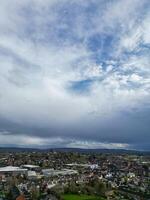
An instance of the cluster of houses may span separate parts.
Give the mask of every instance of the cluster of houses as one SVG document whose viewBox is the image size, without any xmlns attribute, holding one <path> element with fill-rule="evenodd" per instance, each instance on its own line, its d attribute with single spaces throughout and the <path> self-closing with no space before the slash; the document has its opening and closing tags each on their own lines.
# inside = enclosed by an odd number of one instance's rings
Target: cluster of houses
<svg viewBox="0 0 150 200">
<path fill-rule="evenodd" d="M 91 180 L 97 178 L 106 184 L 108 189 L 107 192 L 111 196 L 115 191 L 119 200 L 120 196 L 121 196 L 137 200 L 142 197 L 145 200 L 149 198 L 150 200 L 150 157 L 148 156 L 144 157 L 140 156 L 122 155 L 113 155 L 109 154 L 99 155 L 63 153 L 52 152 L 42 153 L 36 153 L 34 152 L 29 155 L 28 153 L 6 154 L 5 158 L 1 156 L 0 161 L 0 191 L 4 191 L 11 190 L 11 194 L 12 193 L 18 194 L 17 198 L 13 198 L 19 200 L 26 199 L 37 199 L 34 197 L 31 198 L 31 194 L 40 194 L 40 193 L 48 195 L 48 191 L 57 186 L 64 186 L 71 182 L 88 184 Z M 0 198 L 4 199 L 2 194 L 0 192 Z M 24 159 L 21 157 L 24 156 Z M 21 195 L 24 194 L 24 197 Z M 116 195 L 115 200 L 117 199 Z"/>
</svg>

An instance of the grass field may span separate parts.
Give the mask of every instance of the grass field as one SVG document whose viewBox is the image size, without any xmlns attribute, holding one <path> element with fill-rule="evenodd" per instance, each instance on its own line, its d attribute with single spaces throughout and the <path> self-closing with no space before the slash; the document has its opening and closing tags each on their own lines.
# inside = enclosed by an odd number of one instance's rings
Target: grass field
<svg viewBox="0 0 150 200">
<path fill-rule="evenodd" d="M 79 195 L 65 194 L 67 195 L 63 195 L 64 200 L 105 200 L 103 198 L 99 197 L 84 195 Z"/>
</svg>

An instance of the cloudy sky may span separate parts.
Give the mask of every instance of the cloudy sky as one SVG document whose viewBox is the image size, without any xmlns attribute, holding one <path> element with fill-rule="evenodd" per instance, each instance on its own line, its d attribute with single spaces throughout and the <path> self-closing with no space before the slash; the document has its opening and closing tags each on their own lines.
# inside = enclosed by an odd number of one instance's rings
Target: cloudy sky
<svg viewBox="0 0 150 200">
<path fill-rule="evenodd" d="M 92 148 L 122 148 L 131 149 L 150 150 L 150 7 L 149 0 L 32 0 L 0 0 L 0 112 L 0 146 L 12 146 L 35 147 L 43 148 L 50 147 L 69 147 Z"/>
</svg>

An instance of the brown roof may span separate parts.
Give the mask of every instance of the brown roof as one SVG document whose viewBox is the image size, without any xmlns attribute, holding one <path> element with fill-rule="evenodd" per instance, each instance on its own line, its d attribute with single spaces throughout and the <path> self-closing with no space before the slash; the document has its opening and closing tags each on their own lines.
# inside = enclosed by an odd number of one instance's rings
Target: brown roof
<svg viewBox="0 0 150 200">
<path fill-rule="evenodd" d="M 17 200 L 26 200 L 24 196 L 22 195 L 20 195 L 20 196 L 15 199 Z"/>
</svg>

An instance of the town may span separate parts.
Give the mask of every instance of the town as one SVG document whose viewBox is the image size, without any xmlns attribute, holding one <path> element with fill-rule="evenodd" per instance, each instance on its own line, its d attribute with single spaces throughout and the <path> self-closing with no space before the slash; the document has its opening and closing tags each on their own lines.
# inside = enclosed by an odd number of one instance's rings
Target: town
<svg viewBox="0 0 150 200">
<path fill-rule="evenodd" d="M 104 199 L 113 200 L 146 200 L 150 199 L 150 154 L 138 153 L 107 153 L 85 152 L 65 151 L 46 150 L 48 151 L 20 151 L 12 152 L 4 150 L 0 154 L 0 200 L 72 200 L 76 199 L 77 200 L 106 200 Z"/>
</svg>

